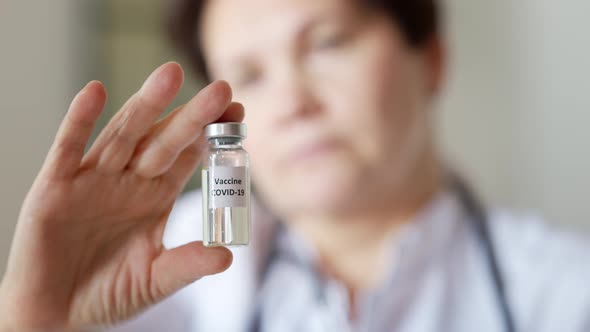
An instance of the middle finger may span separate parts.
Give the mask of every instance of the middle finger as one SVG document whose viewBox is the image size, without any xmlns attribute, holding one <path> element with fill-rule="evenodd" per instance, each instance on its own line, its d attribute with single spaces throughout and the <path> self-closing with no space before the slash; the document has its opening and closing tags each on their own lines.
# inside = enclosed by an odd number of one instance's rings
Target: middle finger
<svg viewBox="0 0 590 332">
<path fill-rule="evenodd" d="M 152 178 L 163 174 L 174 162 L 180 153 L 200 136 L 204 127 L 220 118 L 231 102 L 231 89 L 225 81 L 218 81 L 208 86 L 201 91 L 170 119 L 170 123 L 145 139 L 139 146 L 137 156 L 130 164 L 130 168 L 135 170 L 139 174 L 145 177 Z"/>
</svg>

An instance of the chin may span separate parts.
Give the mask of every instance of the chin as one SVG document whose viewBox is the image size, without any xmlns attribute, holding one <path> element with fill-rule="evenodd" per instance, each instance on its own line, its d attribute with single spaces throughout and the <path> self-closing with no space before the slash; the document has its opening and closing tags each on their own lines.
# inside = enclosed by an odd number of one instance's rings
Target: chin
<svg viewBox="0 0 590 332">
<path fill-rule="evenodd" d="M 336 169 L 332 167 L 322 171 L 318 169 L 300 176 L 293 176 L 290 180 L 290 203 L 291 209 L 306 213 L 317 214 L 336 214 L 345 213 L 355 206 L 358 201 L 358 191 L 362 178 L 354 173 L 351 169 L 347 167 Z"/>
</svg>

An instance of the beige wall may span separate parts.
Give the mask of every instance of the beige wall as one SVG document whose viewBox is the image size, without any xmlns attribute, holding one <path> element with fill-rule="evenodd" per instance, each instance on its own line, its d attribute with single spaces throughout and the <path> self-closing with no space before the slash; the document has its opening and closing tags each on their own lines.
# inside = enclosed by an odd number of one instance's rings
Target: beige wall
<svg viewBox="0 0 590 332">
<path fill-rule="evenodd" d="M 521 210 L 538 212 L 554 223 L 590 227 L 590 177 L 587 173 L 590 168 L 590 132 L 587 127 L 590 122 L 590 50 L 590 23 L 586 17 L 590 9 L 590 2 L 583 0 L 566 0 L 557 2 L 549 0 L 500 0 L 494 1 L 448 0 L 451 55 L 450 84 L 442 101 L 441 124 L 443 143 L 449 153 L 478 184 L 479 188 L 490 201 Z"/>
<path fill-rule="evenodd" d="M 586 127 L 590 120 L 590 94 L 586 92 L 590 86 L 590 42 L 587 32 L 590 26 L 584 14 L 590 12 L 590 2 L 583 0 L 552 1 L 548 0 L 499 0 L 495 1 L 447 0 L 449 7 L 449 31 L 451 62 L 448 87 L 441 101 L 439 115 L 442 144 L 450 157 L 472 178 L 488 200 L 499 204 L 538 211 L 554 222 L 590 226 L 590 204 L 585 203 L 590 194 L 590 177 L 585 173 L 590 167 L 590 132 Z M 153 66 L 172 57 L 162 46 L 161 37 L 143 29 L 125 28 L 125 24 L 148 26 L 143 20 L 159 11 L 136 12 L 133 6 L 146 6 L 157 1 L 111 1 L 102 28 L 108 30 L 104 39 L 94 39 L 93 28 L 95 24 L 81 9 L 85 6 L 98 6 L 101 2 L 68 0 L 36 1 L 6 0 L 0 2 L 0 106 L 4 117 L 0 124 L 0 151 L 2 155 L 0 178 L 0 273 L 3 268 L 20 203 L 42 160 L 58 123 L 76 89 L 91 78 L 104 79 L 110 90 L 111 107 L 130 94 Z M 118 13 L 118 6 L 127 7 L 127 14 L 110 17 L 110 13 Z M 196 90 L 194 83 L 185 90 L 184 97 Z M 90 10 L 91 19 L 99 12 Z"/>
<path fill-rule="evenodd" d="M 2 112 L 2 119 L 0 123 L 0 151 L 1 155 L 0 190 L 0 272 L 4 270 L 6 256 L 21 202 L 44 157 L 60 118 L 65 111 L 69 99 L 75 94 L 72 88 L 73 76 L 76 69 L 71 67 L 73 46 L 72 26 L 74 15 L 71 3 L 63 1 L 34 1 L 5 0 L 0 3 L 0 108 Z"/>
<path fill-rule="evenodd" d="M 519 7 L 529 15 L 522 15 L 520 39 L 515 48 L 520 66 L 517 72 L 519 98 L 516 105 L 514 120 L 520 130 L 516 135 L 512 167 L 519 170 L 514 180 L 513 191 L 515 204 L 538 207 L 555 222 L 590 226 L 590 129 L 590 57 L 590 22 L 587 17 L 590 12 L 590 2 L 585 0 L 554 1 L 550 0 L 528 0 L 520 3 Z"/>
</svg>

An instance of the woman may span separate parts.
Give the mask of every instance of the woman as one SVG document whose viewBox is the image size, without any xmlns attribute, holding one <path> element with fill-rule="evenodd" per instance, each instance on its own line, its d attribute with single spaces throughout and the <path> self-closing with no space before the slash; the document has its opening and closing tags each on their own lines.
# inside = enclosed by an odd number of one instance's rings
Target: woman
<svg viewBox="0 0 590 332">
<path fill-rule="evenodd" d="M 101 83 L 91 82 L 75 97 L 42 169 L 23 205 L 6 274 L 0 288 L 0 327 L 15 331 L 75 329 L 108 325 L 118 331 L 588 331 L 590 327 L 590 268 L 580 263 L 590 252 L 587 244 L 566 234 L 551 232 L 538 221 L 494 211 L 486 212 L 461 183 L 445 171 L 433 140 L 431 105 L 441 87 L 445 67 L 444 48 L 439 33 L 439 13 L 435 1 L 269 0 L 234 1 L 227 0 L 178 2 L 173 29 L 175 38 L 191 56 L 198 70 L 216 81 L 162 121 L 156 121 L 158 115 L 173 98 L 182 83 L 182 70 L 173 62 L 158 68 L 107 126 L 86 154 L 83 149 L 106 98 Z M 197 164 L 204 146 L 202 127 L 214 121 L 241 121 L 245 115 L 242 105 L 231 101 L 232 96 L 246 105 L 249 136 L 245 143 L 252 160 L 252 177 L 257 189 L 252 245 L 233 252 L 233 264 L 225 273 L 191 283 L 203 276 L 221 272 L 230 266 L 232 255 L 226 248 L 205 248 L 197 241 L 200 228 L 200 192 L 191 193 L 173 203 Z"/>
</svg>

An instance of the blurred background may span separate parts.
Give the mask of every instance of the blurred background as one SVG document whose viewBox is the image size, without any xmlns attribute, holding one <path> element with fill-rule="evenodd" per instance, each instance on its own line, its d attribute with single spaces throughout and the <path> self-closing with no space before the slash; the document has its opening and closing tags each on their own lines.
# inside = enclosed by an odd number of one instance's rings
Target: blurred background
<svg viewBox="0 0 590 332">
<path fill-rule="evenodd" d="M 450 162 L 463 171 L 489 203 L 543 216 L 550 222 L 580 229 L 590 229 L 590 176 L 586 174 L 590 167 L 590 39 L 589 2 L 585 0 L 495 0 L 443 0 L 446 8 L 446 23 L 451 65 L 446 90 L 439 103 L 437 111 L 440 142 Z M 42 162 L 59 123 L 66 111 L 70 100 L 87 81 L 97 79 L 105 82 L 109 95 L 108 109 L 101 121 L 101 126 L 139 86 L 151 71 L 161 63 L 171 60 L 188 63 L 170 48 L 163 29 L 163 13 L 166 0 L 62 0 L 44 1 L 0 0 L 0 107 L 2 114 L 0 125 L 0 273 L 2 273 L 20 205 Z M 202 82 L 187 71 L 186 84 L 174 105 L 182 104 L 202 86 Z"/>
</svg>

